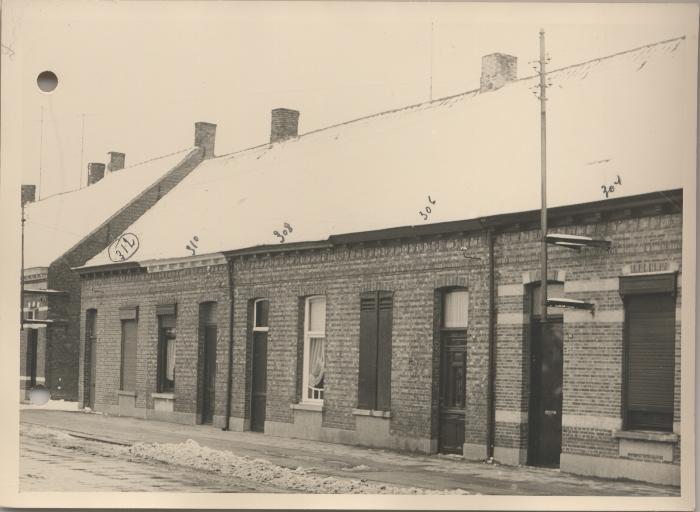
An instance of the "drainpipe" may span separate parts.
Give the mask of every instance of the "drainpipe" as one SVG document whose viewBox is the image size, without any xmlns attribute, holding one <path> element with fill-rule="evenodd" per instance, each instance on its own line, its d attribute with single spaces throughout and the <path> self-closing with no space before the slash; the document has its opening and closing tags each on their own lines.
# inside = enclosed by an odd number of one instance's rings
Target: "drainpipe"
<svg viewBox="0 0 700 512">
<path fill-rule="evenodd" d="M 229 291 L 230 309 L 229 332 L 228 363 L 226 409 L 225 425 L 222 430 L 228 431 L 230 428 L 230 420 L 232 400 L 231 396 L 232 390 L 233 368 L 233 356 L 234 310 L 234 295 L 233 262 L 231 258 L 227 258 L 229 279 Z"/>
<path fill-rule="evenodd" d="M 494 252 L 495 237 L 494 228 L 490 227 L 487 232 L 487 239 L 489 255 L 488 285 L 489 291 L 488 322 L 488 343 L 489 347 L 488 362 L 488 407 L 487 430 L 487 459 L 491 459 L 494 455 L 495 437 L 495 395 L 496 373 L 496 350 L 495 327 L 495 275 Z"/>
</svg>

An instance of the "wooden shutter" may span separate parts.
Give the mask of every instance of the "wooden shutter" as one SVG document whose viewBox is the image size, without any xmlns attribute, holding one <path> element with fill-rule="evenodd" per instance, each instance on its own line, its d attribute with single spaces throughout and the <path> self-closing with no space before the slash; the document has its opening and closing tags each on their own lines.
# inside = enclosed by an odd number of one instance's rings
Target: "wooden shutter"
<svg viewBox="0 0 700 512">
<path fill-rule="evenodd" d="M 134 320 L 122 320 L 122 370 L 121 389 L 132 391 L 136 389 L 136 365 L 137 343 L 137 322 Z"/>
<path fill-rule="evenodd" d="M 627 385 L 626 404 L 629 427 L 638 428 L 655 428 L 668 429 L 672 427 L 674 392 L 675 348 L 675 300 L 670 294 L 632 295 L 627 300 Z"/>
<path fill-rule="evenodd" d="M 393 300 L 391 293 L 386 292 L 380 292 L 379 296 L 378 317 L 377 356 L 377 392 L 376 409 L 381 410 L 390 410 L 391 387 L 392 334 Z"/>
<path fill-rule="evenodd" d="M 378 295 L 374 292 L 370 294 L 362 294 L 360 308 L 360 346 L 358 392 L 358 409 L 376 409 L 377 367 L 377 324 L 378 316 L 377 312 L 378 302 Z"/>
</svg>

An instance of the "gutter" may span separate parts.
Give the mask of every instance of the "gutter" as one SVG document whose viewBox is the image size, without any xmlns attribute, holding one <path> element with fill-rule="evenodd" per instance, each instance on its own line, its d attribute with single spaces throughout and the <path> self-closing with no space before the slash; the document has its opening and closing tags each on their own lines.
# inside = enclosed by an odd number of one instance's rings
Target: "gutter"
<svg viewBox="0 0 700 512">
<path fill-rule="evenodd" d="M 494 228 L 492 227 L 487 230 L 487 239 L 489 255 L 488 284 L 489 293 L 488 308 L 488 380 L 487 431 L 487 460 L 492 460 L 494 455 L 495 439 L 495 397 L 496 375 L 496 350 L 495 327 L 495 268 L 494 255 L 495 235 Z"/>
<path fill-rule="evenodd" d="M 228 259 L 229 289 L 230 310 L 229 329 L 228 365 L 227 372 L 227 384 L 226 407 L 225 426 L 221 429 L 225 431 L 230 431 L 230 420 L 232 401 L 231 393 L 232 394 L 233 365 L 234 329 L 234 314 L 235 310 L 234 305 L 234 300 L 235 296 L 234 289 L 234 279 L 233 277 L 234 267 L 232 259 Z"/>
</svg>

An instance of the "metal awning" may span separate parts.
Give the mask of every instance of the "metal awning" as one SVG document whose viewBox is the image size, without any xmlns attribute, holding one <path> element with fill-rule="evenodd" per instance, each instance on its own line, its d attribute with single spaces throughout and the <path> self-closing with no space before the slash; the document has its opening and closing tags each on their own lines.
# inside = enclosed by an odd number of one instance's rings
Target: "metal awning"
<svg viewBox="0 0 700 512">
<path fill-rule="evenodd" d="M 590 310 L 594 310 L 594 304 L 586 301 L 574 299 L 560 298 L 547 298 L 547 307 L 556 307 L 569 309 Z"/>
<path fill-rule="evenodd" d="M 583 247 L 600 247 L 610 249 L 612 242 L 608 240 L 598 239 L 594 239 L 590 237 L 575 235 L 550 233 L 546 237 L 546 241 L 551 244 L 578 250 Z"/>
</svg>

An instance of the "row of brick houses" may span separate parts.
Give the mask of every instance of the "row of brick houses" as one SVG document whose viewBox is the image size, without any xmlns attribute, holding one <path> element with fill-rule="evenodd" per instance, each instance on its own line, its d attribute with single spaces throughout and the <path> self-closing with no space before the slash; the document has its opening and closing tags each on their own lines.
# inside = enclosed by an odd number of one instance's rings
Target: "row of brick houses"
<svg viewBox="0 0 700 512">
<path fill-rule="evenodd" d="M 81 267 L 80 403 L 106 413 L 261 432 L 266 434 L 432 453 L 457 453 L 475 461 L 491 457 L 503 463 L 557 466 L 568 472 L 678 484 L 680 476 L 680 383 L 683 181 L 694 168 L 691 159 L 695 127 L 685 122 L 685 108 L 694 101 L 693 90 L 682 82 L 683 68 L 693 51 L 681 37 L 551 72 L 551 229 L 572 239 L 599 242 L 592 247 L 560 243 L 549 246 L 548 291 L 552 302 L 547 322 L 540 321 L 539 299 L 539 116 L 531 95 L 532 77 L 518 79 L 516 58 L 498 53 L 483 57 L 481 89 L 298 135 L 299 113 L 285 108 L 273 110 L 270 143 L 205 161 L 103 251 Z M 114 247 L 125 250 L 115 263 Z"/>
<path fill-rule="evenodd" d="M 31 389 L 38 384 L 46 385 L 53 399 L 78 400 L 78 378 L 81 305 L 79 275 L 72 269 L 82 265 L 101 251 L 199 164 L 206 157 L 213 153 L 213 148 L 204 145 L 214 127 L 208 123 L 196 123 L 195 128 L 195 147 L 127 167 L 125 153 L 109 152 L 109 164 L 89 163 L 85 187 L 36 200 L 36 185 L 22 185 L 23 227 L 23 260 L 22 327 L 20 334 L 20 400 L 26 400 Z"/>
</svg>

